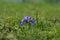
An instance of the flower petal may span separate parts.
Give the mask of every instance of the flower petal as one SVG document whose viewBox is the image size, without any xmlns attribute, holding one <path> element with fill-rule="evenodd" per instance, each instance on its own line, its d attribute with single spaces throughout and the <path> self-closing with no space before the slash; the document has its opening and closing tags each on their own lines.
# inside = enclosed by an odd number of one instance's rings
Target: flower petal
<svg viewBox="0 0 60 40">
<path fill-rule="evenodd" d="M 23 19 L 26 20 L 29 18 L 26 16 L 25 15 Z"/>
<path fill-rule="evenodd" d="M 24 21 L 24 19 L 22 19 L 22 21 L 20 23 L 21 27 L 23 25 Z"/>
<path fill-rule="evenodd" d="M 31 25 L 34 25 L 35 24 L 35 20 L 33 19 L 30 21 Z"/>
</svg>

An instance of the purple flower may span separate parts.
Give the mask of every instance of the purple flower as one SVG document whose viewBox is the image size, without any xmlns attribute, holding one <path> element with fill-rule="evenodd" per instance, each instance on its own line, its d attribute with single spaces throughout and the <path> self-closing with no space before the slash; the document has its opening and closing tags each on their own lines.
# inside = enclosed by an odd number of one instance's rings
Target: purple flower
<svg viewBox="0 0 60 40">
<path fill-rule="evenodd" d="M 30 16 L 27 17 L 29 21 L 31 18 Z"/>
<path fill-rule="evenodd" d="M 24 18 L 22 19 L 27 20 L 28 16 L 24 16 Z"/>
<path fill-rule="evenodd" d="M 33 24 L 34 26 L 35 22 L 34 17 L 30 22 L 32 26 Z"/>
<path fill-rule="evenodd" d="M 24 18 L 23 18 L 26 22 L 27 23 L 30 21 L 31 17 L 29 16 L 24 16 Z"/>
<path fill-rule="evenodd" d="M 20 24 L 21 26 L 25 23 L 23 22 L 30 23 L 32 25 L 34 25 L 35 22 L 34 18 L 33 18 L 29 16 L 23 16 L 25 17 L 21 20 Z"/>
<path fill-rule="evenodd" d="M 24 20 L 23 18 L 20 22 L 20 26 L 22 26 L 24 22 Z"/>
</svg>

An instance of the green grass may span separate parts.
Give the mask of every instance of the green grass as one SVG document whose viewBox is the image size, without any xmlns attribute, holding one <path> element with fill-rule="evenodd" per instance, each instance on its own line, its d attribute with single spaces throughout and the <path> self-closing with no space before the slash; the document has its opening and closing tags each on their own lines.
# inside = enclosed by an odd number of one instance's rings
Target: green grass
<svg viewBox="0 0 60 40">
<path fill-rule="evenodd" d="M 3 2 L 5 3 L 0 3 L 0 40 L 60 40 L 60 4 L 37 4 L 23 3 L 7 3 Z M 22 26 L 21 28 L 19 24 L 19 23 L 21 19 L 22 19 L 24 15 L 32 16 L 32 17 L 36 18 L 36 13 L 38 13 L 38 25 L 31 26 L 27 25 L 27 24 Z"/>
</svg>

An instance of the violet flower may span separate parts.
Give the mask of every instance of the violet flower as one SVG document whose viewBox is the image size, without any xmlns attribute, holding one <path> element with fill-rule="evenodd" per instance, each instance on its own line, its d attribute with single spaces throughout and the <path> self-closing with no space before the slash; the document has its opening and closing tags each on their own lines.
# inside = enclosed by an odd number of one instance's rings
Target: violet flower
<svg viewBox="0 0 60 40">
<path fill-rule="evenodd" d="M 29 16 L 24 16 L 22 20 L 20 22 L 20 26 L 21 26 L 25 23 L 23 22 L 30 23 L 32 25 L 36 24 L 35 23 L 35 22 L 34 18 L 33 18 Z"/>
</svg>

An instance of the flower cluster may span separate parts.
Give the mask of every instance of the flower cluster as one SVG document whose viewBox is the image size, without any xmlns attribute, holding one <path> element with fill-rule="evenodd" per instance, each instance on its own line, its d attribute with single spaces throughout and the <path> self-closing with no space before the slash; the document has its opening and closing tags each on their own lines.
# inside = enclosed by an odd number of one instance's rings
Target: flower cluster
<svg viewBox="0 0 60 40">
<path fill-rule="evenodd" d="M 33 18 L 29 16 L 24 16 L 22 20 L 20 22 L 20 26 L 21 26 L 25 23 L 23 22 L 30 23 L 32 25 L 36 24 L 35 23 L 35 22 L 34 18 Z"/>
</svg>

